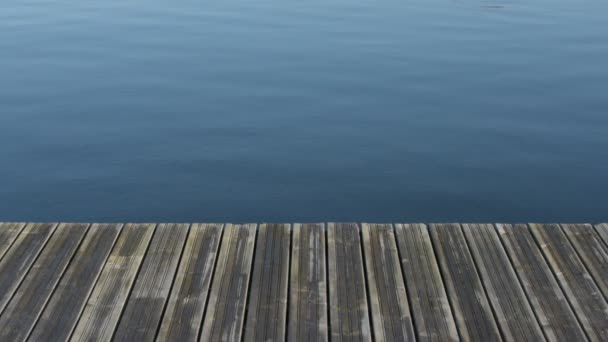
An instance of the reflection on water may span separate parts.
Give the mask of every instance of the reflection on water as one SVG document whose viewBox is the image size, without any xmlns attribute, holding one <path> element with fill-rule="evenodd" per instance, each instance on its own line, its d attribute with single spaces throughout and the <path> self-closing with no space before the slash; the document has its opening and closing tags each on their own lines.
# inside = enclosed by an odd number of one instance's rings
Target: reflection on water
<svg viewBox="0 0 608 342">
<path fill-rule="evenodd" d="M 604 24 L 608 3 L 600 1 L 538 0 L 446 0 L 228 1 L 8 0 L 0 4 L 0 220 L 289 221 L 347 220 L 590 221 L 605 220 L 608 206 L 608 25 Z"/>
</svg>

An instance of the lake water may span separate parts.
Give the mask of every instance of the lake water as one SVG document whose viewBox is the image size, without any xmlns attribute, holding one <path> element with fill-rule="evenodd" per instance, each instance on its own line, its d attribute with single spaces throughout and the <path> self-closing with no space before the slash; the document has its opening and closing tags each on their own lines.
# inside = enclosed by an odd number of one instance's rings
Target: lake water
<svg viewBox="0 0 608 342">
<path fill-rule="evenodd" d="M 313 221 L 336 220 L 399 221 L 607 221 L 608 217 L 608 1 L 539 0 L 281 0 L 221 1 L 115 0 L 55 1 L 3 0 L 0 5 L 0 220 L 124 221 Z"/>
</svg>

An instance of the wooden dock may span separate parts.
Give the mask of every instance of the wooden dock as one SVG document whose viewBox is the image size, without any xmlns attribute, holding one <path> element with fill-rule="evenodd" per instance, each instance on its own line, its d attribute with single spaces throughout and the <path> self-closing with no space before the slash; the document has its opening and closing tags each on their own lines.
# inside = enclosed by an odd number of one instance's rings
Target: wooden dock
<svg viewBox="0 0 608 342">
<path fill-rule="evenodd" d="M 372 224 L 340 223 L 314 224 L 142 224 L 0 223 L 0 341 L 195 341 L 461 341 L 608 341 L 608 224 Z"/>
</svg>

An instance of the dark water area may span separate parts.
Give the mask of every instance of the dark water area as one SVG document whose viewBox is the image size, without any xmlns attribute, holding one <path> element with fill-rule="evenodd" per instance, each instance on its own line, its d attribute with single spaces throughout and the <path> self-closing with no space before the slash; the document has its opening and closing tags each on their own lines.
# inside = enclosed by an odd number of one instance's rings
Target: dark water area
<svg viewBox="0 0 608 342">
<path fill-rule="evenodd" d="M 149 0 L 23 1 L 0 1 L 0 221 L 14 220 L 109 221 L 453 221 L 608 221 L 608 2 L 559 0 L 487 0 L 169 1 Z"/>
</svg>

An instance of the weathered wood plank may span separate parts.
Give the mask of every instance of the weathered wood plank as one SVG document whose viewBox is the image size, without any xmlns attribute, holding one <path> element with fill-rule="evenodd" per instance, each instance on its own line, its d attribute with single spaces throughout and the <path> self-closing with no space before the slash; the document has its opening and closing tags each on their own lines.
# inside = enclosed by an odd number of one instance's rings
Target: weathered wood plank
<svg viewBox="0 0 608 342">
<path fill-rule="evenodd" d="M 608 246 L 606 246 L 591 225 L 587 224 L 561 224 L 563 230 L 585 265 L 590 274 L 592 275 L 597 285 L 605 298 L 608 298 Z"/>
<path fill-rule="evenodd" d="M 183 254 L 161 326 L 157 341 L 194 341 L 198 338 L 209 290 L 222 233 L 222 224 L 193 224 L 185 246 Z"/>
<path fill-rule="evenodd" d="M 97 282 L 74 331 L 71 341 L 110 341 L 113 335 L 124 306 L 129 294 L 155 229 L 156 224 L 126 224 L 123 229 L 112 251 L 105 264 Z"/>
<path fill-rule="evenodd" d="M 318 341 L 323 342 L 328 341 L 327 289 L 326 268 L 326 253 L 325 232 L 323 224 L 295 224 L 293 228 L 290 285 L 289 319 L 288 338 L 289 342 L 304 341 Z"/>
<path fill-rule="evenodd" d="M 361 243 L 358 225 L 353 223 L 328 223 L 328 256 L 329 296 L 331 328 L 331 341 L 354 340 L 371 341 L 371 333 L 366 292 L 365 278 L 363 264 Z"/>
<path fill-rule="evenodd" d="M 101 225 L 0 223 L 0 340 L 154 340 L 164 341 L 183 340 L 219 341 L 262 340 L 316 341 L 369 340 L 469 341 L 530 340 L 608 340 L 608 225 L 496 225 L 418 225 L 329 224 L 326 232 L 323 224 L 297 225 L 261 225 L 230 226 L 195 224 L 191 228 L 148 225 Z M 78 227 L 76 235 L 68 227 Z"/>
<path fill-rule="evenodd" d="M 431 224 L 429 228 L 437 257 L 455 318 L 461 339 L 465 341 L 501 341 L 500 332 L 494 318 L 491 307 L 482 284 L 461 228 L 459 224 Z"/>
<path fill-rule="evenodd" d="M 5 222 L 0 224 L 0 260 L 1 260 L 9 248 L 17 238 L 19 234 L 25 226 L 25 223 L 13 223 Z"/>
<path fill-rule="evenodd" d="M 490 302 L 505 340 L 510 341 L 520 341 L 524 340 L 535 341 L 543 340 L 544 336 L 512 266 L 495 230 L 492 224 L 463 224 L 462 227 L 466 237 Z"/>
<path fill-rule="evenodd" d="M 35 341 L 47 340 L 58 341 L 66 341 L 72 332 L 105 262 L 122 228 L 122 224 L 93 224 L 81 244 L 44 310 L 34 328 L 29 339 Z"/>
<path fill-rule="evenodd" d="M 608 304 L 582 262 L 565 235 L 557 224 L 530 224 L 531 230 L 544 255 L 563 290 L 570 302 L 582 325 L 591 328 L 586 330 L 590 339 L 603 341 L 608 340 Z"/>
<path fill-rule="evenodd" d="M 437 261 L 436 261 L 431 240 L 426 225 L 422 224 L 397 224 L 394 229 L 400 253 L 403 272 L 406 280 L 405 284 L 410 297 L 410 304 L 416 327 L 418 341 L 459 341 L 458 333 Z"/>
<path fill-rule="evenodd" d="M 241 341 L 245 310 L 255 242 L 256 230 L 256 224 L 236 225 L 228 224 L 225 228 L 209 300 L 207 311 L 204 320 L 200 341 Z"/>
<path fill-rule="evenodd" d="M 27 273 L 36 258 L 56 228 L 57 225 L 53 223 L 29 223 L 22 231 L 11 247 L 0 261 L 0 292 L 0 314 L 3 312 L 8 302 L 12 297 L 15 291 Z"/>
<path fill-rule="evenodd" d="M 415 336 L 408 300 L 392 225 L 388 224 L 372 224 L 362 223 L 362 230 L 364 258 L 366 265 L 367 275 L 374 339 L 378 341 L 415 341 Z"/>
<path fill-rule="evenodd" d="M 89 224 L 60 224 L 53 234 L 8 304 L 0 317 L 0 341 L 24 341 L 28 336 L 56 286 L 86 233 L 89 228 Z"/>
<path fill-rule="evenodd" d="M 286 331 L 287 295 L 288 287 L 290 240 L 290 224 L 262 224 L 259 229 L 257 238 L 251 286 L 249 293 L 248 313 L 245 328 L 245 341 L 279 341 L 285 339 Z"/>
<path fill-rule="evenodd" d="M 150 245 L 118 325 L 113 340 L 118 341 L 151 341 L 155 338 L 166 302 L 168 298 L 176 271 L 189 230 L 189 224 L 159 224 Z"/>
<path fill-rule="evenodd" d="M 608 223 L 603 223 L 595 226 L 596 230 L 606 245 L 608 246 Z"/>
<path fill-rule="evenodd" d="M 527 226 L 523 224 L 512 225 L 504 224 L 497 224 L 497 230 L 535 313 L 548 340 L 553 341 L 561 340 L 570 341 L 582 341 L 587 339 L 568 303 L 566 298 L 559 286 Z"/>
</svg>

